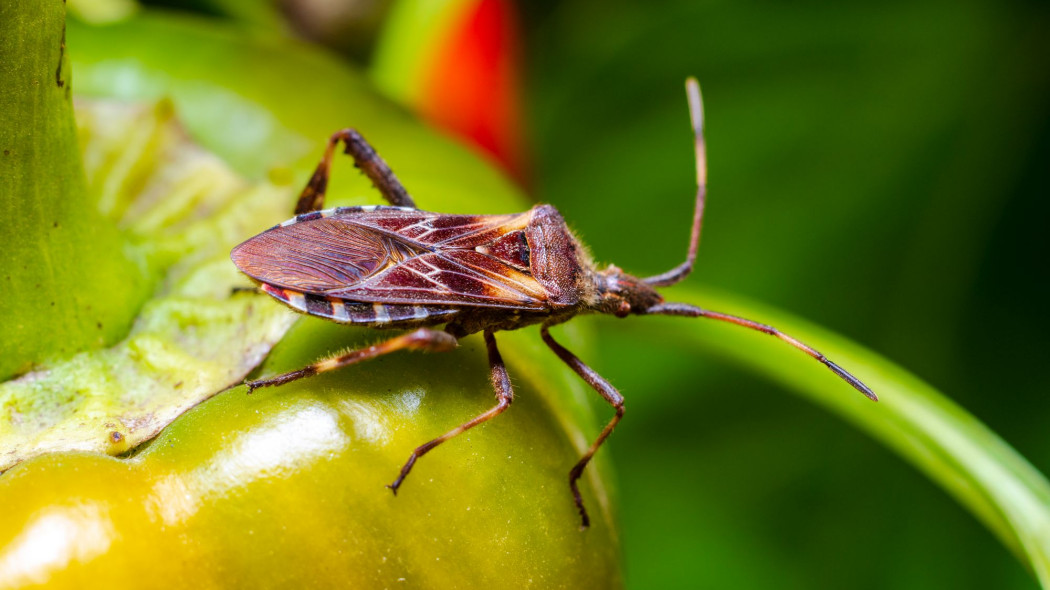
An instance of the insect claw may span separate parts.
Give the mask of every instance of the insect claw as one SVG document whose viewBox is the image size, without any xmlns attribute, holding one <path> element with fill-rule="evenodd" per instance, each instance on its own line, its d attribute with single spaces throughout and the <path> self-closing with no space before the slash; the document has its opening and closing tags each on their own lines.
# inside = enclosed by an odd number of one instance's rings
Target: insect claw
<svg viewBox="0 0 1050 590">
<path fill-rule="evenodd" d="M 396 480 L 392 483 L 385 486 L 391 490 L 396 497 L 399 488 L 411 470 L 415 462 L 420 454 L 417 449 L 410 455 L 409 459 L 402 468 Z"/>
<path fill-rule="evenodd" d="M 865 384 L 851 374 L 835 363 L 825 358 L 823 363 L 830 368 L 833 372 L 871 400 L 876 402 L 879 401 L 878 396 Z"/>
<path fill-rule="evenodd" d="M 584 505 L 583 499 L 578 487 L 577 481 L 582 476 L 583 467 L 578 463 L 570 472 L 569 478 L 570 482 L 570 488 L 573 495 L 574 501 L 581 518 L 581 531 L 586 530 L 590 525 L 589 515 Z M 586 465 L 586 461 L 582 461 L 583 465 Z"/>
<path fill-rule="evenodd" d="M 588 529 L 590 525 L 589 515 L 584 507 L 581 502 L 578 506 L 581 517 L 581 524 L 579 528 L 580 531 L 584 531 Z"/>
</svg>

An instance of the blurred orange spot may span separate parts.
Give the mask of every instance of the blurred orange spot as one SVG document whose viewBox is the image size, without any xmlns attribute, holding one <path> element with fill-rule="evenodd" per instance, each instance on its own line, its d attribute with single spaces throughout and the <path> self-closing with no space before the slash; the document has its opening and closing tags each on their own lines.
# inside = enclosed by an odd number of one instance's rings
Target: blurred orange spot
<svg viewBox="0 0 1050 590">
<path fill-rule="evenodd" d="M 417 109 L 428 121 L 470 141 L 502 164 L 505 169 L 519 181 L 524 179 L 527 169 L 523 144 L 520 98 L 521 51 L 519 25 L 510 0 L 477 0 L 472 8 L 465 11 L 463 19 L 451 27 L 446 38 L 439 42 L 429 67 L 424 68 L 421 97 Z"/>
</svg>

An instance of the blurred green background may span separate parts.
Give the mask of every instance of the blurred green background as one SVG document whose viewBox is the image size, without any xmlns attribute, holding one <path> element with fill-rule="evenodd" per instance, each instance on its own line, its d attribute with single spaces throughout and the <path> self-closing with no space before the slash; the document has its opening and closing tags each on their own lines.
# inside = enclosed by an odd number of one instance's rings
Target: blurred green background
<svg viewBox="0 0 1050 590">
<path fill-rule="evenodd" d="M 556 204 L 600 258 L 641 274 L 661 272 L 681 260 L 685 247 L 693 181 L 687 112 L 681 85 L 685 75 L 697 75 L 705 92 L 710 179 L 709 204 L 697 273 L 690 280 L 779 306 L 867 345 L 925 379 L 988 424 L 1045 473 L 1050 471 L 1046 419 L 1050 414 L 1050 391 L 1041 370 L 1050 359 L 1047 253 L 1050 74 L 1050 14 L 1043 3 L 964 1 L 857 3 L 575 1 L 526 3 L 530 94 L 539 198 Z M 609 445 L 619 476 L 629 588 L 1031 588 L 1037 585 L 1003 547 L 952 500 L 911 467 L 839 420 L 759 379 L 645 329 L 645 319 L 623 321 L 594 319 L 599 345 L 592 364 L 626 393 L 628 414 Z"/>
<path fill-rule="evenodd" d="M 1050 357 L 1047 263 L 1047 163 L 1050 159 L 1050 12 L 1043 3 L 968 0 L 870 3 L 808 2 L 804 3 L 587 0 L 519 2 L 524 42 L 526 125 L 532 146 L 531 183 L 536 199 L 556 204 L 598 258 L 642 275 L 664 271 L 683 258 L 692 206 L 693 165 L 683 79 L 695 74 L 704 88 L 710 170 L 709 205 L 698 267 L 689 284 L 715 287 L 780 307 L 864 344 L 916 373 L 988 424 L 1044 473 L 1050 472 L 1050 446 L 1046 441 L 1050 394 L 1040 369 Z M 836 417 L 780 390 L 778 386 L 658 332 L 644 319 L 587 318 L 598 338 L 585 358 L 627 396 L 627 416 L 607 448 L 617 468 L 628 588 L 1035 588 L 1037 583 L 999 542 L 939 488 L 887 450 Z M 372 8 L 363 26 L 316 34 L 352 60 L 364 61 L 388 2 L 359 2 Z M 167 1 L 163 3 L 272 27 L 273 14 L 237 0 Z M 594 396 L 599 416 L 610 413 Z"/>
</svg>

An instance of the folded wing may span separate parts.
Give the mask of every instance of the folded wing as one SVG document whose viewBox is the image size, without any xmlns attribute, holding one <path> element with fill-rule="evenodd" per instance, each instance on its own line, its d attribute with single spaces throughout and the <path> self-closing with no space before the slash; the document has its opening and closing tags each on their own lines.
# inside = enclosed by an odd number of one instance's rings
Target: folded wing
<svg viewBox="0 0 1050 590">
<path fill-rule="evenodd" d="M 546 291 L 530 274 L 483 253 L 487 246 L 507 233 L 521 228 L 522 215 L 486 216 L 452 216 L 416 211 L 391 211 L 384 215 L 365 215 L 359 208 L 279 226 L 252 238 L 233 249 L 231 257 L 240 270 L 257 281 L 288 289 L 354 301 L 417 304 L 473 305 L 491 307 L 542 309 L 546 304 Z"/>
</svg>

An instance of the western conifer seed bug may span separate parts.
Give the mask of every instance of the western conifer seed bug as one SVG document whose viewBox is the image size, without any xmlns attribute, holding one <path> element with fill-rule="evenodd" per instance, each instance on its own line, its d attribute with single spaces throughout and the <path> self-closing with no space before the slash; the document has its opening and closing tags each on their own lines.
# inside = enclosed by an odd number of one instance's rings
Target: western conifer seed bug
<svg viewBox="0 0 1050 590">
<path fill-rule="evenodd" d="M 296 311 L 342 323 L 413 330 L 369 347 L 324 359 L 296 371 L 246 383 L 250 392 L 260 387 L 275 386 L 401 350 L 447 351 L 456 347 L 459 338 L 482 331 L 487 350 L 497 405 L 414 450 L 389 488 L 396 494 L 417 460 L 442 443 L 506 411 L 513 399 L 513 389 L 496 343 L 495 332 L 540 324 L 540 335 L 553 352 L 614 407 L 615 414 L 569 473 L 569 485 L 584 528 L 590 524 L 577 484 L 583 470 L 624 415 L 624 398 L 610 383 L 552 338 L 548 328 L 584 313 L 610 314 L 622 318 L 631 315 L 669 315 L 715 319 L 769 334 L 805 352 L 873 401 L 878 398 L 866 385 L 814 349 L 766 324 L 681 303 L 666 302 L 655 288 L 675 284 L 691 273 L 697 253 L 706 194 L 706 163 L 701 95 L 696 79 L 685 82 L 694 135 L 697 193 L 687 260 L 663 274 L 639 279 L 612 265 L 600 269 L 595 266 L 554 207 L 542 203 L 523 213 L 498 215 L 454 215 L 422 211 L 374 149 L 352 128 L 331 135 L 322 159 L 298 200 L 294 217 L 236 246 L 230 254 L 234 264 L 266 293 Z M 339 142 L 391 206 L 323 207 L 333 152 Z"/>
</svg>

